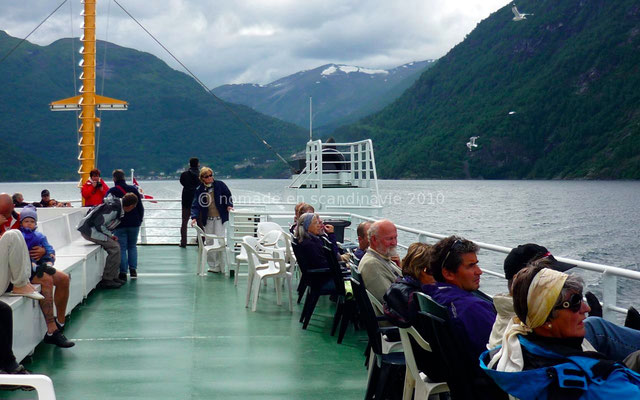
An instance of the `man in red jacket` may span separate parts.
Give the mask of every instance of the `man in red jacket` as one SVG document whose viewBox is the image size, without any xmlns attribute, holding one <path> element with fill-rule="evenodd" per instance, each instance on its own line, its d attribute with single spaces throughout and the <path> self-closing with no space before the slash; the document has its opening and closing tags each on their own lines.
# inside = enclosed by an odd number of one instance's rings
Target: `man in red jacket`
<svg viewBox="0 0 640 400">
<path fill-rule="evenodd" d="M 90 179 L 82 186 L 81 191 L 84 201 L 84 206 L 93 206 L 101 204 L 109 188 L 106 184 L 101 178 L 99 169 L 93 169 L 90 173 Z"/>
</svg>

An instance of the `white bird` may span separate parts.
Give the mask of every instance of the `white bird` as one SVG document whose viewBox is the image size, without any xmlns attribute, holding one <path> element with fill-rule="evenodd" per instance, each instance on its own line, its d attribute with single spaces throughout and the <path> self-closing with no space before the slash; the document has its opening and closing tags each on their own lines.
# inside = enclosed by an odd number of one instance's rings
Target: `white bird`
<svg viewBox="0 0 640 400">
<path fill-rule="evenodd" d="M 469 151 L 473 151 L 472 150 L 473 147 L 477 147 L 479 146 L 475 143 L 479 136 L 473 136 L 469 139 L 470 141 L 466 143 L 467 148 L 468 146 Z"/>
<path fill-rule="evenodd" d="M 530 13 L 520 13 L 517 8 L 515 4 L 514 6 L 513 4 L 512 11 L 514 15 L 513 21 L 518 21 L 526 19 L 526 15 L 534 15 Z"/>
</svg>

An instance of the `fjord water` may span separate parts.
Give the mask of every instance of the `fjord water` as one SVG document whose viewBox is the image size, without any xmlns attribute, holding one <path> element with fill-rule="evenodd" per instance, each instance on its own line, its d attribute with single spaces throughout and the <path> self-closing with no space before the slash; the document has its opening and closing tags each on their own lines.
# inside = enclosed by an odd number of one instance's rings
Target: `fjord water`
<svg viewBox="0 0 640 400">
<path fill-rule="evenodd" d="M 555 255 L 640 271 L 640 212 L 637 207 L 640 196 L 640 182 L 617 181 L 477 181 L 423 180 L 380 180 L 379 184 L 384 216 L 399 225 L 441 234 L 456 234 L 473 240 L 510 247 L 529 242 L 544 245 Z M 225 180 L 234 195 L 245 200 L 259 201 L 267 199 L 284 200 L 282 192 L 288 180 L 247 179 L 243 180 Z M 79 189 L 71 182 L 49 183 L 0 183 L 0 192 L 22 192 L 27 202 L 38 200 L 41 189 L 48 188 L 53 198 L 69 200 L 79 199 Z M 159 198 L 180 198 L 181 186 L 177 181 L 146 181 L 141 183 L 146 193 Z M 620 279 L 619 305 L 626 306 L 635 303 L 640 291 L 635 282 Z M 488 270 L 502 271 L 503 255 L 482 250 L 479 254 L 480 265 Z M 504 283 L 485 275 L 482 288 L 491 294 L 504 290 Z M 588 286 L 596 295 L 601 295 L 598 275 L 580 272 Z M 399 241 L 407 245 L 414 238 L 401 234 Z"/>
</svg>

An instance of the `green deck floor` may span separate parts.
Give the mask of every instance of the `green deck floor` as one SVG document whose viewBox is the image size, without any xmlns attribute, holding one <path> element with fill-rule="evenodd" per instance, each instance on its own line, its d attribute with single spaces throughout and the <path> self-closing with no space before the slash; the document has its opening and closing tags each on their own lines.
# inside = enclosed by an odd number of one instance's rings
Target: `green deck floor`
<svg viewBox="0 0 640 400">
<path fill-rule="evenodd" d="M 94 291 L 85 302 L 73 311 L 65 335 L 77 343 L 72 349 L 60 349 L 43 343 L 38 346 L 31 362 L 25 364 L 32 372 L 49 375 L 54 382 L 57 398 L 62 400 L 121 399 L 359 399 L 364 397 L 366 382 L 363 353 L 366 344 L 364 333 L 349 329 L 342 345 L 336 344 L 336 338 L 329 335 L 334 307 L 326 298 L 321 300 L 308 329 L 303 331 L 298 321 L 302 305 L 294 305 L 294 313 L 288 311 L 285 295 L 282 306 L 276 305 L 273 281 L 261 291 L 257 313 L 245 308 L 246 277 L 241 277 L 237 289 L 231 279 L 219 274 L 199 277 L 195 274 L 196 252 L 194 248 L 182 249 L 177 246 L 139 246 L 139 279 L 129 282 L 119 290 Z M 0 398 L 16 399 L 37 398 L 32 392 L 0 392 Z"/>
</svg>

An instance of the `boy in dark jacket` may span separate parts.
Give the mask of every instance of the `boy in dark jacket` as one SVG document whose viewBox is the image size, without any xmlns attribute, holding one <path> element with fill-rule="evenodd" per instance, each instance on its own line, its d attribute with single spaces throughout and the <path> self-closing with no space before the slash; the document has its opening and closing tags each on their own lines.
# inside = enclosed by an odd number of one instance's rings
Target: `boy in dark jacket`
<svg viewBox="0 0 640 400">
<path fill-rule="evenodd" d="M 107 251 L 107 257 L 102 278 L 98 285 L 99 288 L 108 289 L 118 289 L 124 282 L 118 279 L 118 273 L 120 265 L 120 246 L 117 242 L 118 238 L 111 233 L 119 224 L 124 217 L 126 212 L 130 212 L 135 209 L 138 202 L 138 197 L 132 193 L 127 193 L 122 199 L 111 196 L 107 196 L 102 204 L 90 210 L 88 214 L 80 221 L 77 228 L 83 237 L 87 240 L 100 245 Z"/>
</svg>

